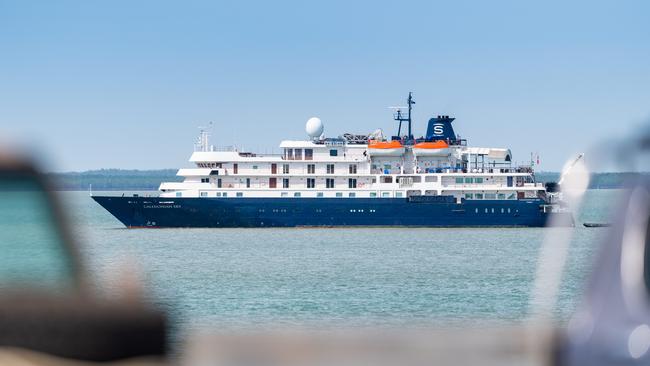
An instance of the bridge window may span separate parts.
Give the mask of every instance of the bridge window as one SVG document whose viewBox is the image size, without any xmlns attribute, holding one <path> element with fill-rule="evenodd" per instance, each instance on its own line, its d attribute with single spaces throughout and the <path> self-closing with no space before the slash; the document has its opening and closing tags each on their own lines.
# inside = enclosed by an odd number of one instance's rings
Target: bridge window
<svg viewBox="0 0 650 366">
<path fill-rule="evenodd" d="M 304 156 L 304 160 L 313 160 L 313 149 L 305 149 L 304 151 L 305 155 Z"/>
<path fill-rule="evenodd" d="M 330 149 L 329 154 L 331 157 L 335 157 L 338 156 L 338 150 L 336 149 Z"/>
<path fill-rule="evenodd" d="M 294 160 L 302 160 L 302 149 L 295 149 L 294 152 Z"/>
</svg>

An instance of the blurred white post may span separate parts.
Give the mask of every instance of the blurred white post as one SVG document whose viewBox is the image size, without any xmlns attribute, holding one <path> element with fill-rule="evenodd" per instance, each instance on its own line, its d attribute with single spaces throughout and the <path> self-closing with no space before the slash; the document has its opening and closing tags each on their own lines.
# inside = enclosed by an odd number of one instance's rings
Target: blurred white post
<svg viewBox="0 0 650 366">
<path fill-rule="evenodd" d="M 560 228 L 558 220 L 562 220 L 561 216 L 551 216 L 546 234 L 541 247 L 529 308 L 532 320 L 539 320 L 543 321 L 551 319 L 553 311 L 555 306 L 569 246 L 575 229 L 571 228 Z M 575 217 L 578 212 L 582 198 L 589 184 L 589 173 L 583 158 L 583 153 L 578 158 L 566 163 L 560 180 L 561 186 L 562 198 Z"/>
</svg>

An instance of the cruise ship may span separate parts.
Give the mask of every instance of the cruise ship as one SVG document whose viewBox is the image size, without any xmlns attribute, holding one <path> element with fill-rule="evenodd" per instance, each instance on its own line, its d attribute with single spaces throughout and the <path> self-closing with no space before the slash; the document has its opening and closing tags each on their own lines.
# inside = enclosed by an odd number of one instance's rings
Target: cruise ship
<svg viewBox="0 0 650 366">
<path fill-rule="evenodd" d="M 455 119 L 443 114 L 428 120 L 425 135 L 414 137 L 411 115 L 414 101 L 410 92 L 406 107 L 395 108 L 394 119 L 398 128 L 395 136 L 385 136 L 381 129 L 368 134 L 343 134 L 337 137 L 325 137 L 323 123 L 316 116 L 306 122 L 306 140 L 280 142 L 281 154 L 260 154 L 231 148 L 219 148 L 209 144 L 207 130 L 202 130 L 190 160 L 194 167 L 179 170 L 177 175 L 183 178 L 183 182 L 162 182 L 157 198 L 134 195 L 92 197 L 128 228 L 195 227 L 329 227 L 352 226 L 459 227 L 542 227 L 552 215 L 562 215 L 565 225 L 573 225 L 572 215 L 563 209 L 558 194 L 543 184 L 535 181 L 532 165 L 515 166 L 510 149 L 504 148 L 471 147 L 455 133 L 452 123 Z"/>
</svg>

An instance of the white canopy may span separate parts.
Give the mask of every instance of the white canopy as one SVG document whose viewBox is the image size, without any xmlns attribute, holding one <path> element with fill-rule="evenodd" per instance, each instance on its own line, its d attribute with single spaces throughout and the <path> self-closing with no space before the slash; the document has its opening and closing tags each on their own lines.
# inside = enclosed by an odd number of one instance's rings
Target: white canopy
<svg viewBox="0 0 650 366">
<path fill-rule="evenodd" d="M 468 147 L 463 150 L 463 154 L 468 155 L 476 155 L 487 156 L 488 159 L 497 160 L 510 160 L 512 155 L 510 149 L 498 148 L 492 148 L 472 147 Z"/>
</svg>

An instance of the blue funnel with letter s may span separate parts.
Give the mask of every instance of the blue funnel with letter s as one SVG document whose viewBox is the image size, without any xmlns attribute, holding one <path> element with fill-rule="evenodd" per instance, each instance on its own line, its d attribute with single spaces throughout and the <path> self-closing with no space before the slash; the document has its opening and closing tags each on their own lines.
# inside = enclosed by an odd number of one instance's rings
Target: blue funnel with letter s
<svg viewBox="0 0 650 366">
<path fill-rule="evenodd" d="M 426 135 L 426 140 L 429 141 L 442 140 L 446 141 L 450 143 L 456 142 L 456 135 L 454 131 L 452 125 L 452 121 L 456 118 L 451 118 L 448 116 L 438 116 L 429 120 Z"/>
</svg>

